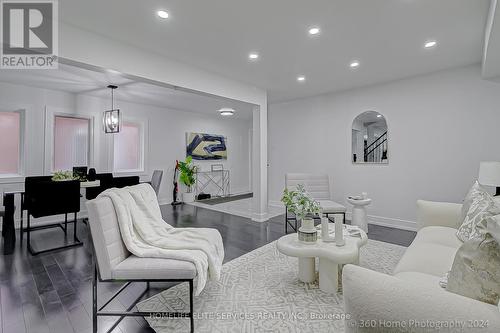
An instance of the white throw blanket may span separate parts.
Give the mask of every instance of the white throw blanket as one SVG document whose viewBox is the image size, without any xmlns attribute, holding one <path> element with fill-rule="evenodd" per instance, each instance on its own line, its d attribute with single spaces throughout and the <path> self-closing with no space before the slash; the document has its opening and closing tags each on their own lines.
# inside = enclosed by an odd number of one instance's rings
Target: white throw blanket
<svg viewBox="0 0 500 333">
<path fill-rule="evenodd" d="M 202 228 L 175 228 L 165 222 L 162 218 L 160 209 L 155 192 L 149 184 L 141 184 L 120 189 L 113 188 L 103 192 L 98 196 L 110 198 L 113 203 L 117 216 L 121 235 L 126 248 L 133 254 L 139 257 L 148 257 L 174 259 L 192 262 L 195 266 L 197 271 L 196 296 L 204 289 L 208 278 L 215 280 L 219 280 L 224 254 L 224 249 L 221 235 L 216 229 Z"/>
</svg>

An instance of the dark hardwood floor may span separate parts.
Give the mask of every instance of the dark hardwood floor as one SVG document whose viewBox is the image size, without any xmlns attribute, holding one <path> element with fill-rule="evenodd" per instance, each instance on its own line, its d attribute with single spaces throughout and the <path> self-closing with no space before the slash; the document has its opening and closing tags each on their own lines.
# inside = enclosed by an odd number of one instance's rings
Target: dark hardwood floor
<svg viewBox="0 0 500 333">
<path fill-rule="evenodd" d="M 70 333 L 91 332 L 92 328 L 91 314 L 92 310 L 91 281 L 92 276 L 91 253 L 86 225 L 78 223 L 79 236 L 84 242 L 84 246 L 63 251 L 44 254 L 34 257 L 27 254 L 25 242 L 21 246 L 18 238 L 15 253 L 7 256 L 0 255 L 0 333 L 18 333 L 29 332 L 38 333 L 53 332 Z M 188 205 L 174 207 L 167 205 L 162 207 L 163 218 L 169 223 L 178 227 L 207 227 L 219 230 L 224 240 L 226 254 L 225 261 L 231 260 L 277 239 L 284 234 L 283 216 L 278 216 L 265 223 L 252 222 L 248 219 Z M 413 240 L 415 233 L 391 228 L 370 225 L 369 234 L 370 238 L 406 246 Z M 144 290 L 144 284 L 139 283 L 131 286 L 110 304 L 110 309 L 123 310 Z M 125 318 L 113 332 L 133 333 L 138 332 L 153 332 L 143 318 Z M 34 243 L 37 247 L 52 246 L 63 238 L 63 234 L 59 229 L 33 232 Z M 120 283 L 102 283 L 98 285 L 100 296 L 109 296 L 120 287 Z M 115 318 L 109 318 L 98 322 L 100 331 L 104 331 L 111 326 Z M 149 293 L 151 295 L 169 286 L 159 285 Z"/>
</svg>

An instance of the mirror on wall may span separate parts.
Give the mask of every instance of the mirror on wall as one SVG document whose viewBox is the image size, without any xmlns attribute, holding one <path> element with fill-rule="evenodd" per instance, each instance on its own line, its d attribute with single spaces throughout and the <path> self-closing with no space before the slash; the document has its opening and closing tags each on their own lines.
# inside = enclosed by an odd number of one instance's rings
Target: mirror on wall
<svg viewBox="0 0 500 333">
<path fill-rule="evenodd" d="M 383 115 L 375 111 L 366 111 L 357 116 L 354 120 L 352 126 L 352 159 L 353 163 L 388 163 L 388 131 L 386 119 Z"/>
</svg>

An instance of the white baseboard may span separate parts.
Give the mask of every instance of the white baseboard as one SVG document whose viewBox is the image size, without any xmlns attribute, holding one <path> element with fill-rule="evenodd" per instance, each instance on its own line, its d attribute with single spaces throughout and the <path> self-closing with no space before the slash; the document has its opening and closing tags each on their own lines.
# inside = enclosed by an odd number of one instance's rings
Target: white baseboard
<svg viewBox="0 0 500 333">
<path fill-rule="evenodd" d="M 162 205 L 166 205 L 171 203 L 172 202 L 165 198 L 163 199 L 159 199 L 159 203 L 160 207 Z"/>
<path fill-rule="evenodd" d="M 266 213 L 253 213 L 252 216 L 252 221 L 259 222 L 265 222 L 269 220 L 268 214 Z"/>
<path fill-rule="evenodd" d="M 414 221 L 384 217 L 372 215 L 368 215 L 368 223 L 370 224 L 389 227 L 405 230 L 413 231 L 417 231 L 417 223 Z M 283 203 L 280 201 L 270 200 L 268 204 L 270 206 L 285 208 L 284 207 Z M 352 212 L 346 212 L 346 219 L 351 220 Z"/>
<path fill-rule="evenodd" d="M 368 223 L 370 224 L 388 227 L 394 228 L 411 231 L 417 231 L 417 223 L 414 221 L 384 217 L 372 215 L 368 215 Z M 352 212 L 346 212 L 346 219 L 351 220 Z"/>
</svg>

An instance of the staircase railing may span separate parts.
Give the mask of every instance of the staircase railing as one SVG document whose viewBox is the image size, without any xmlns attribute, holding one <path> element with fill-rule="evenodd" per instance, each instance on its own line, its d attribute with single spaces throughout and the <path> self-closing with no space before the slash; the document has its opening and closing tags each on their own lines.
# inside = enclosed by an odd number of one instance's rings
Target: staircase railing
<svg viewBox="0 0 500 333">
<path fill-rule="evenodd" d="M 378 138 L 364 149 L 364 162 L 382 162 L 382 160 L 387 159 L 387 130 Z"/>
</svg>

